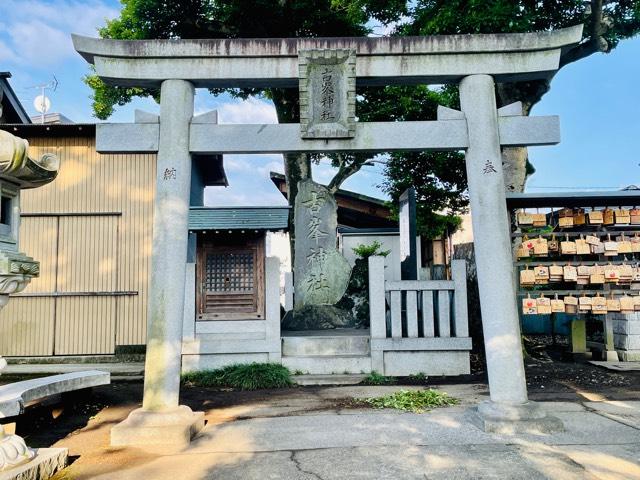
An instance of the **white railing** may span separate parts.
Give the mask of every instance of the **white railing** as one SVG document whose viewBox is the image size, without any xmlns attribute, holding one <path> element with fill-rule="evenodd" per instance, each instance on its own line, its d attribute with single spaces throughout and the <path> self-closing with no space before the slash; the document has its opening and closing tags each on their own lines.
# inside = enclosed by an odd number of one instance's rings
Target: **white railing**
<svg viewBox="0 0 640 480">
<path fill-rule="evenodd" d="M 413 352 L 411 361 L 420 361 L 433 363 L 433 357 L 418 356 L 417 352 L 452 351 L 464 353 L 464 355 L 455 355 L 454 368 L 449 369 L 445 365 L 442 374 L 467 373 L 468 367 L 468 352 L 471 348 L 471 341 L 468 331 L 468 322 L 466 276 L 466 265 L 464 260 L 453 260 L 451 266 L 452 280 L 390 281 L 384 280 L 384 257 L 369 257 L 370 317 L 372 361 L 373 369 L 386 374 L 400 375 L 408 369 L 390 360 L 394 358 L 400 359 L 403 355 L 386 355 L 385 352 L 405 352 L 404 357 L 406 362 L 408 352 Z M 466 358 L 466 367 L 462 368 L 463 358 Z M 422 365 L 426 370 L 430 365 Z"/>
</svg>

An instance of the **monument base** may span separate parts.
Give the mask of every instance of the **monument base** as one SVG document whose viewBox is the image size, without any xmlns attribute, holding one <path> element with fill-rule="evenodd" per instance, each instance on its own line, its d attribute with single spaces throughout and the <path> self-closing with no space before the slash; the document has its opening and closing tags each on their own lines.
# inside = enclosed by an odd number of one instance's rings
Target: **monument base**
<svg viewBox="0 0 640 480">
<path fill-rule="evenodd" d="M 315 330 L 324 330 L 340 328 L 354 328 L 356 324 L 355 319 L 351 313 L 332 305 L 306 305 L 287 312 L 282 320 L 281 326 L 282 330 L 302 331 Z"/>
<path fill-rule="evenodd" d="M 41 448 L 35 450 L 35 456 L 29 461 L 9 469 L 0 471 L 0 480 L 46 480 L 53 476 L 56 472 L 65 468 L 67 462 L 68 452 L 67 448 Z"/>
<path fill-rule="evenodd" d="M 477 408 L 473 409 L 470 416 L 472 423 L 482 430 L 488 433 L 513 434 L 529 433 L 538 434 L 546 434 L 564 431 L 564 427 L 560 419 L 548 415 L 536 402 L 527 402 L 519 405 L 503 404 L 490 401 L 484 401 L 479 404 Z"/>
<path fill-rule="evenodd" d="M 140 408 L 131 412 L 127 419 L 112 428 L 111 433 L 111 446 L 134 446 L 140 448 L 154 449 L 166 447 L 179 449 L 188 446 L 193 436 L 199 432 L 204 426 L 204 412 L 193 412 L 188 406 L 180 406 L 174 409 L 163 411 L 150 411 Z"/>
</svg>

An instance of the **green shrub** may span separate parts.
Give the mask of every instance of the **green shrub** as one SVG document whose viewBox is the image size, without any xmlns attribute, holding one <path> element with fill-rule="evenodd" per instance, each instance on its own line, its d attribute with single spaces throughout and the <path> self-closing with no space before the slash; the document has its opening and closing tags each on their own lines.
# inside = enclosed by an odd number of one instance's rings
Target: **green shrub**
<svg viewBox="0 0 640 480">
<path fill-rule="evenodd" d="M 289 387 L 293 385 L 290 372 L 287 368 L 279 364 L 267 363 L 253 363 L 249 364 L 237 364 L 213 370 L 205 370 L 192 372 L 183 374 L 182 379 L 183 383 L 194 386 L 207 387 L 221 387 L 238 389 L 243 390 L 251 390 Z"/>
<path fill-rule="evenodd" d="M 358 400 L 368 404 L 374 408 L 390 408 L 417 413 L 422 413 L 433 408 L 455 405 L 459 403 L 457 399 L 450 397 L 444 392 L 432 389 L 426 390 L 401 390 L 392 394 L 380 397 L 359 399 Z"/>
<path fill-rule="evenodd" d="M 391 251 L 390 250 L 382 251 L 380 249 L 383 245 L 377 240 L 369 245 L 361 244 L 359 246 L 352 248 L 353 252 L 360 258 L 364 259 L 368 259 L 370 256 L 377 255 L 385 257 L 389 255 Z"/>
<path fill-rule="evenodd" d="M 423 372 L 419 372 L 415 374 L 410 374 L 408 377 L 409 381 L 417 383 L 424 383 L 428 380 L 428 376 Z"/>
<path fill-rule="evenodd" d="M 375 371 L 373 371 L 362 380 L 361 384 L 368 385 L 385 385 L 393 383 L 395 379 L 388 377 L 384 376 Z"/>
<path fill-rule="evenodd" d="M 368 245 L 362 244 L 352 249 L 358 258 L 356 258 L 347 289 L 343 297 L 336 305 L 340 309 L 350 311 L 353 315 L 356 321 L 356 328 L 369 327 L 369 306 L 368 275 L 368 258 L 373 255 L 377 255 L 385 257 L 390 254 L 390 250 L 382 251 L 380 249 L 382 245 L 377 240 Z"/>
</svg>

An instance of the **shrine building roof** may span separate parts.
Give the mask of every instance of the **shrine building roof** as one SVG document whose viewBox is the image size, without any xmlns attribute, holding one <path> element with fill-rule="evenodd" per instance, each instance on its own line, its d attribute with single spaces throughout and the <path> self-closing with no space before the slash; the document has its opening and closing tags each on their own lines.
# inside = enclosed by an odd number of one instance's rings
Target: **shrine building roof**
<svg viewBox="0 0 640 480">
<path fill-rule="evenodd" d="M 216 230 L 260 230 L 271 231 L 288 230 L 288 219 L 290 208 L 286 206 L 276 207 L 257 207 L 191 207 L 189 214 L 189 230 L 193 231 Z"/>
</svg>

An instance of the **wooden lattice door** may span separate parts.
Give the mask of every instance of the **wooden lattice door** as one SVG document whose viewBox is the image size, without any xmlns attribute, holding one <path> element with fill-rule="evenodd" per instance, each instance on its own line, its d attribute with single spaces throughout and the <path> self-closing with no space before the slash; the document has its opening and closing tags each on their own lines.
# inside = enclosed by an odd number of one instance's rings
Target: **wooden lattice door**
<svg viewBox="0 0 640 480">
<path fill-rule="evenodd" d="M 236 242 L 232 245 L 222 245 L 214 241 L 204 242 L 203 246 L 199 248 L 198 261 L 198 303 L 199 309 L 198 320 L 246 319 L 253 318 L 263 318 L 264 312 L 264 260 L 263 239 L 256 239 L 243 242 Z"/>
</svg>

